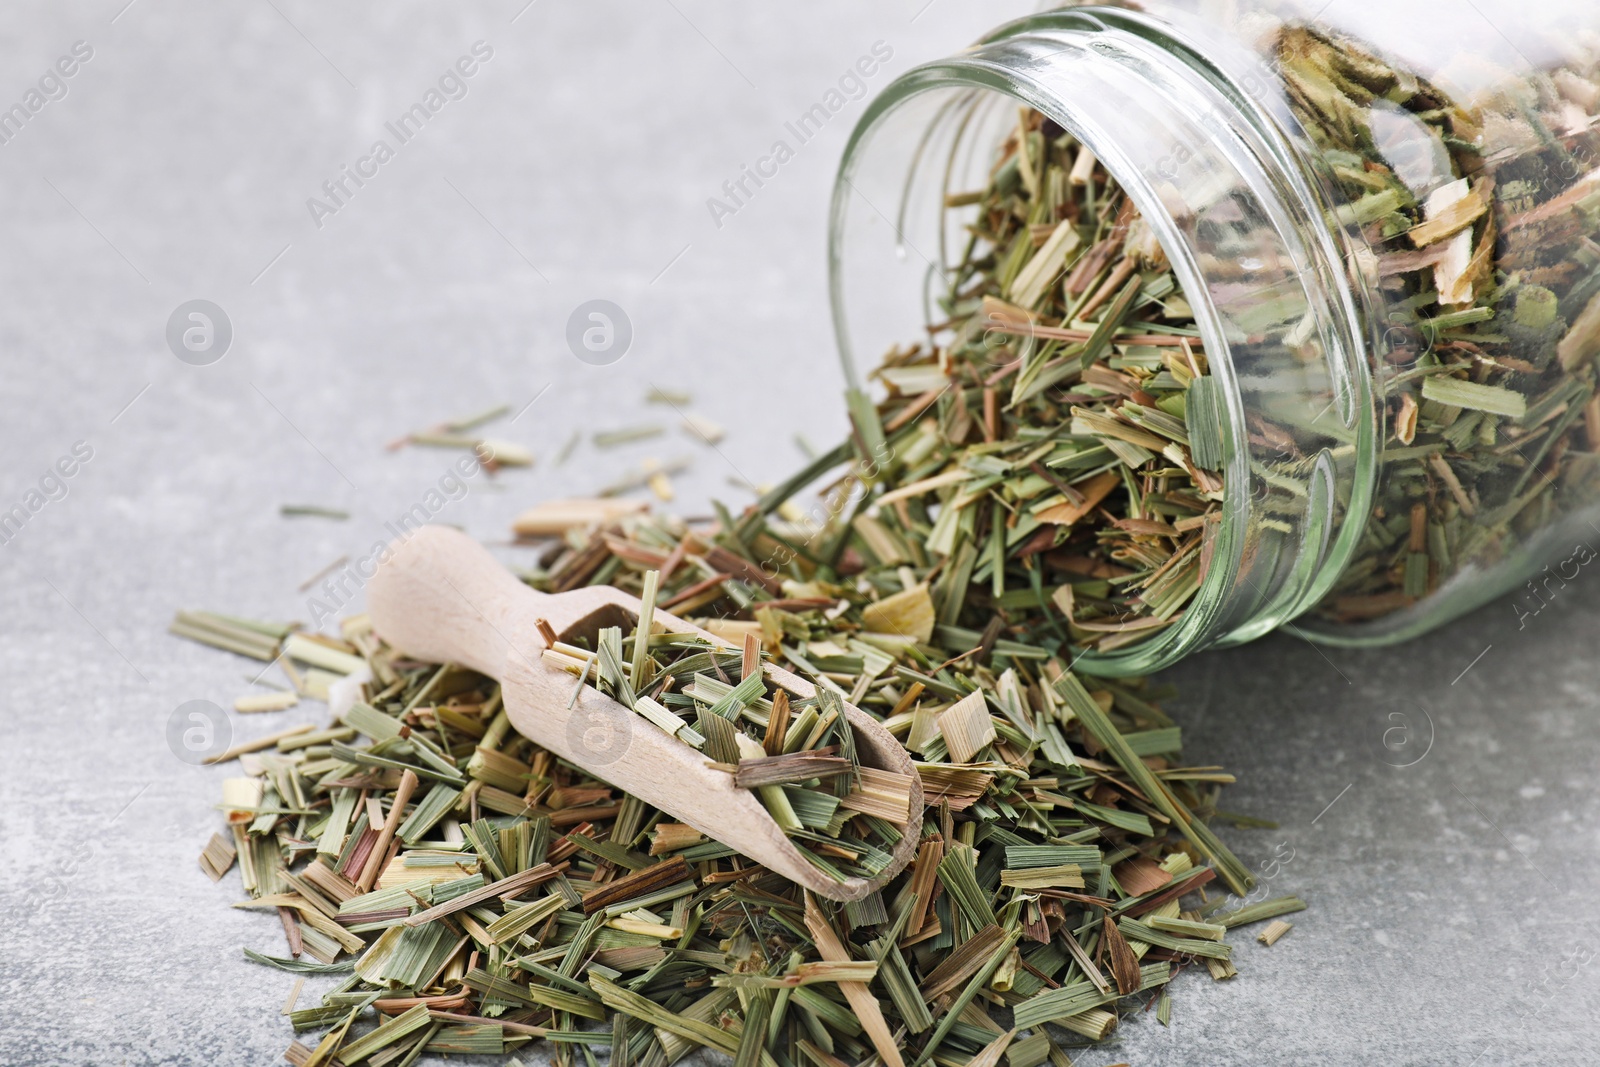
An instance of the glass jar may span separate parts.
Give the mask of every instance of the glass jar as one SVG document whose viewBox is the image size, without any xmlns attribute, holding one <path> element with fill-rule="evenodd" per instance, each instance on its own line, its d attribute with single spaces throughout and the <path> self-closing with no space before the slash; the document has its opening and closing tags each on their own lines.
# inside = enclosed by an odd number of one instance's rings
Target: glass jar
<svg viewBox="0 0 1600 1067">
<path fill-rule="evenodd" d="M 1201 648 L 1244 642 L 1286 625 L 1315 640 L 1346 644 L 1389 643 L 1421 632 L 1527 583 L 1513 607 L 1524 621 L 1590 560 L 1600 506 L 1600 409 L 1593 361 L 1600 352 L 1600 7 L 1563 0 L 1528 6 L 1481 0 L 1327 4 L 1307 18 L 1293 5 L 1243 0 L 1153 0 L 1144 4 L 1075 6 L 1009 23 L 963 53 L 909 70 L 872 101 L 848 143 L 835 189 L 829 239 L 835 330 L 850 389 L 859 392 L 876 355 L 936 324 L 940 280 L 965 237 L 959 193 L 985 184 L 996 148 L 1023 106 L 1039 110 L 1096 156 L 1153 229 L 1191 308 L 1219 395 L 1224 491 L 1198 590 L 1173 624 L 1110 651 L 1081 651 L 1080 668 L 1108 675 L 1148 673 Z"/>
</svg>

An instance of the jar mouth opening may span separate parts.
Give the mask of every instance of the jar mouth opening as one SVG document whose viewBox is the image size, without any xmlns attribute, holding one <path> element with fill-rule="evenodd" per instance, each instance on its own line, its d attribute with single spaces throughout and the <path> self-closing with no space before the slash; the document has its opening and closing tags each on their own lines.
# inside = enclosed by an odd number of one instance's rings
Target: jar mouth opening
<svg viewBox="0 0 1600 1067">
<path fill-rule="evenodd" d="M 1211 372 L 1223 386 L 1217 393 L 1223 400 L 1220 423 L 1224 438 L 1225 468 L 1222 473 L 1225 486 L 1249 484 L 1249 469 L 1244 416 L 1232 378 L 1231 360 L 1213 354 L 1228 350 L 1223 328 L 1207 296 L 1198 265 L 1188 255 L 1174 223 L 1146 176 L 1130 161 L 1120 158 L 1115 137 L 1080 120 L 1079 114 L 1009 79 L 1003 71 L 987 69 L 964 58 L 949 65 L 934 62 L 909 72 L 883 92 L 862 119 L 847 150 L 839 184 L 843 192 L 858 195 L 847 169 L 850 160 L 894 110 L 919 95 L 950 90 L 958 80 L 962 91 L 992 93 L 997 100 L 1034 108 L 1061 126 L 1095 156 L 1149 224 L 1171 265 L 1180 290 L 1194 311 L 1204 350 L 1209 354 Z M 1238 527 L 1239 518 L 1225 504 L 1209 562 L 1198 589 L 1178 620 L 1153 635 L 1108 653 L 1065 647 L 1075 670 L 1111 675 L 1144 674 L 1155 664 L 1173 663 L 1216 627 L 1211 612 L 1238 575 L 1243 546 Z M 842 318 L 849 296 L 836 288 L 834 302 L 838 342 L 854 388 L 860 388 L 850 336 Z M 840 223 L 839 203 L 835 202 L 834 223 Z"/>
<path fill-rule="evenodd" d="M 1112 676 L 1148 673 L 1171 664 L 1197 648 L 1252 639 L 1286 621 L 1284 614 L 1239 613 L 1239 582 L 1249 583 L 1245 562 L 1250 542 L 1252 468 L 1248 425 L 1227 328 L 1213 300 L 1201 266 L 1160 186 L 1164 176 L 1125 151 L 1121 131 L 1107 126 L 1116 109 L 1050 92 L 1027 67 L 990 52 L 1033 30 L 1071 30 L 1076 40 L 1056 40 L 1061 51 L 1076 50 L 1084 61 L 1095 62 L 1096 39 L 1108 29 L 1091 8 L 1031 17 L 1003 28 L 962 55 L 920 66 L 901 76 L 870 103 L 846 147 L 835 190 L 830 233 L 830 281 L 837 344 L 852 388 L 861 389 L 849 312 L 854 298 L 839 256 L 851 210 L 865 200 L 869 211 L 890 219 L 857 185 L 859 164 L 903 108 L 943 96 L 949 106 L 976 106 L 982 97 L 1026 106 L 1044 114 L 1088 149 L 1137 208 L 1168 258 L 1175 280 L 1193 312 L 1210 370 L 1219 383 L 1219 426 L 1223 439 L 1224 499 L 1211 535 L 1210 557 L 1197 589 L 1178 619 L 1148 636 L 1106 651 L 1064 646 L 1075 670 Z M 1360 530 L 1330 531 L 1324 522 L 1318 562 L 1340 569 Z M 892 224 L 901 254 L 912 221 L 906 215 L 909 196 L 900 196 Z M 1354 420 L 1366 391 L 1343 391 L 1336 398 L 1346 421 Z M 906 160 L 905 188 L 910 188 L 929 141 L 921 140 Z M 1318 575 L 1301 575 L 1297 612 L 1307 608 L 1305 589 Z M 993 151 L 999 143 L 966 146 L 968 151 Z M 935 322 L 924 293 L 924 325 Z M 1324 478 L 1322 488 L 1332 506 L 1333 484 Z M 1327 550 L 1335 539 L 1344 552 Z M 1359 486 L 1352 503 L 1360 508 Z"/>
</svg>

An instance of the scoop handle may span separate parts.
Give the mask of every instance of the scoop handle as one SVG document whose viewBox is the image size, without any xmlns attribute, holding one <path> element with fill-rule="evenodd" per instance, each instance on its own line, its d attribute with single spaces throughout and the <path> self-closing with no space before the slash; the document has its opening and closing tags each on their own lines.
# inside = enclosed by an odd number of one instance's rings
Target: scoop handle
<svg viewBox="0 0 1600 1067">
<path fill-rule="evenodd" d="M 504 678 L 509 661 L 536 662 L 544 645 L 535 623 L 559 598 L 530 589 L 470 536 L 450 527 L 429 525 L 390 545 L 366 591 L 374 630 L 391 645 L 419 660 L 460 665 L 495 678 Z"/>
</svg>

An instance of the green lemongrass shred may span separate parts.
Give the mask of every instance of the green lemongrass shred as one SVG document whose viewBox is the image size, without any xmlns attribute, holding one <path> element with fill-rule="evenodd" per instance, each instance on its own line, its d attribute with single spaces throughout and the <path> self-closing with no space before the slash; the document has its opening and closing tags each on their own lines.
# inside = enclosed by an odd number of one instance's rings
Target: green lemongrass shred
<svg viewBox="0 0 1600 1067">
<path fill-rule="evenodd" d="M 293 973 L 304 974 L 327 974 L 346 973 L 354 967 L 354 961 L 347 961 L 332 963 L 309 962 L 297 959 L 276 957 L 257 952 L 245 947 L 243 951 L 246 958 L 254 962 Z"/>
<path fill-rule="evenodd" d="M 1191 842 L 1213 861 L 1226 884 L 1236 893 L 1243 894 L 1255 884 L 1254 876 L 1237 858 L 1158 781 L 1148 767 L 1128 746 L 1116 729 L 1076 678 L 1070 674 L 1063 674 L 1056 684 L 1056 690 L 1095 737 L 1136 784 Z"/>
<path fill-rule="evenodd" d="M 1217 923 L 1229 929 L 1305 910 L 1308 905 L 1297 896 L 1286 896 L 1249 905 L 1213 916 Z"/>
</svg>

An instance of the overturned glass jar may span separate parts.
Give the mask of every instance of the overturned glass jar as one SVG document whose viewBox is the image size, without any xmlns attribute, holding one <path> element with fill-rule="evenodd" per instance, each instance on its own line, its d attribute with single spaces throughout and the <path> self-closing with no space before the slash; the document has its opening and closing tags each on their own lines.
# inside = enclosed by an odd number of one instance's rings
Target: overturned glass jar
<svg viewBox="0 0 1600 1067">
<path fill-rule="evenodd" d="M 1046 467 L 1024 498 L 996 496 L 993 512 L 1011 551 L 1030 544 L 1052 587 L 1118 583 L 1134 595 L 1161 559 L 1192 549 L 1193 587 L 1136 626 L 1102 626 L 1068 615 L 1068 643 L 1081 669 L 1106 674 L 1146 674 L 1203 647 L 1240 643 L 1287 625 L 1319 641 L 1365 645 L 1408 638 L 1528 583 L 1519 615 L 1536 609 L 1592 557 L 1600 513 L 1600 242 L 1600 10 L 1588 5 L 1430 4 L 1340 5 L 1307 18 L 1278 3 L 1158 0 L 1133 6 L 1087 5 L 1034 16 L 1005 26 L 963 53 L 909 70 L 873 101 L 850 139 L 835 191 L 830 239 L 832 297 L 838 342 L 852 391 L 864 391 L 863 361 L 917 336 L 940 358 L 976 337 L 949 324 L 976 315 L 970 266 L 977 213 L 995 207 L 970 193 L 996 182 L 997 147 L 1012 138 L 1014 168 L 1057 145 L 1077 144 L 1111 177 L 1158 242 L 1194 323 L 1188 353 L 1214 380 L 1202 419 L 1191 396 L 1183 433 L 1211 437 L 1217 482 L 1202 523 L 1148 526 L 1163 549 L 1093 575 L 1074 570 L 1073 552 L 1038 553 L 1040 516 L 1081 492 L 1084 425 L 1066 417 L 1027 458 Z M 1110 385 L 1071 367 L 1097 325 L 1069 318 L 1077 294 L 1097 288 L 1080 277 L 1064 302 L 1036 284 L 1015 304 L 990 385 L 1048 374 L 1062 404 Z M 1023 239 L 1036 251 L 1095 239 L 1044 190 L 1035 190 Z M 1106 352 L 1137 397 L 1173 364 L 1130 329 L 1112 336 Z M 1106 460 L 1130 493 L 1155 501 L 1179 457 L 1120 449 Z M 927 407 L 984 402 L 984 382 L 954 379 Z M 918 515 L 931 523 L 965 487 L 947 478 Z M 1095 536 L 1069 522 L 1042 533 L 1048 544 Z M 1017 132 L 1019 108 L 1046 121 Z M 954 563 L 966 541 L 947 537 Z"/>
</svg>

